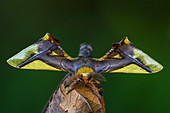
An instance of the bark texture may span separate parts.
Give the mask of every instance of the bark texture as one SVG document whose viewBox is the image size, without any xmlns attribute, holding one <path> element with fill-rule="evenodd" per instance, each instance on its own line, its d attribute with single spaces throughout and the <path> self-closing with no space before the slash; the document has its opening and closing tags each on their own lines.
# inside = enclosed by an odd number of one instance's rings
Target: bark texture
<svg viewBox="0 0 170 113">
<path fill-rule="evenodd" d="M 91 87 L 88 87 L 83 84 L 78 85 L 78 87 L 77 87 L 68 94 L 67 95 L 68 87 L 65 88 L 64 84 L 66 80 L 70 77 L 70 74 L 67 74 L 65 78 L 62 81 L 59 86 L 53 94 L 53 95 L 49 101 L 46 107 L 43 112 L 44 113 L 105 113 L 105 105 L 103 95 L 100 100 L 97 96 L 96 96 Z"/>
</svg>

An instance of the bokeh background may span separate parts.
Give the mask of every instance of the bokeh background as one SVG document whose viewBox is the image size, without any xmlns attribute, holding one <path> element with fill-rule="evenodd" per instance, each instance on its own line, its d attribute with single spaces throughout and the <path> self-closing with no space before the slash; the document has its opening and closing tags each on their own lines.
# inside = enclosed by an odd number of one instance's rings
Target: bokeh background
<svg viewBox="0 0 170 113">
<path fill-rule="evenodd" d="M 112 43 L 118 42 L 128 35 L 130 41 L 138 48 L 139 48 L 161 63 L 165 67 L 161 72 L 154 74 L 127 74 L 115 73 L 103 74 L 106 78 L 108 82 L 102 82 L 102 88 L 103 86 L 107 113 L 170 113 L 170 49 L 170 0 L 130 0 L 105 1 L 93 0 L 40 0 L 0 0 L 0 31 L 1 35 L 0 52 L 0 113 L 39 113 L 42 111 L 48 100 L 62 79 L 67 73 L 65 72 L 46 71 L 28 70 L 22 70 L 11 67 L 6 62 L 6 60 L 26 47 L 34 43 L 48 32 L 57 39 L 61 41 L 61 46 L 70 56 L 75 57 L 77 56 L 79 49 L 79 43 L 86 42 L 92 44 L 94 49 L 93 56 L 98 58 L 104 55 L 111 47 Z"/>
</svg>

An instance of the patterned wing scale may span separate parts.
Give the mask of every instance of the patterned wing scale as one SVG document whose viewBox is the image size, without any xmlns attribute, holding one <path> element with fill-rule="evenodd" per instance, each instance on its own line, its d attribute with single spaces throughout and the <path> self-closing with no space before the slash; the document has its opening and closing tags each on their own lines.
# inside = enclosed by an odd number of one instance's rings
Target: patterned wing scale
<svg viewBox="0 0 170 113">
<path fill-rule="evenodd" d="M 112 48 L 109 52 L 105 53 L 107 54 L 98 60 L 101 61 L 108 61 L 110 65 L 108 68 L 105 72 L 115 72 L 132 73 L 154 73 L 159 71 L 163 69 L 163 66 L 154 60 L 146 54 L 140 50 L 135 47 L 128 39 L 129 38 L 124 38 L 123 40 L 116 44 L 114 44 L 113 43 Z"/>
<path fill-rule="evenodd" d="M 48 32 L 44 37 L 34 44 L 28 47 L 17 54 L 6 61 L 10 64 L 10 65 L 17 68 L 28 69 L 35 69 L 48 70 L 65 71 L 65 69 L 63 69 L 63 65 L 68 65 L 66 64 L 70 62 L 68 61 L 72 59 L 71 58 L 60 46 L 60 45 L 59 41 L 54 39 Z M 60 63 L 62 62 L 65 62 L 65 64 Z"/>
</svg>

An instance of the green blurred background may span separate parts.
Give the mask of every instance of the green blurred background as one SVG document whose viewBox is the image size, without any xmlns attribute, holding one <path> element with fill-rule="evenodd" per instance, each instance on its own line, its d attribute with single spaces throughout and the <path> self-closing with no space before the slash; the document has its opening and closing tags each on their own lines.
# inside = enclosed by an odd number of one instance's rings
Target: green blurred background
<svg viewBox="0 0 170 113">
<path fill-rule="evenodd" d="M 65 0 L 61 1 L 57 0 L 43 0 L 39 1 L 33 0 L 0 0 L 0 24 L 1 40 L 0 49 L 1 53 L 0 58 L 1 63 L 0 64 L 1 69 L 0 80 L 0 110 L 1 113 L 39 113 L 42 111 L 48 100 L 62 79 L 67 73 L 65 72 L 46 71 L 26 70 L 22 70 L 11 67 L 6 62 L 6 60 L 24 48 L 34 43 L 48 32 L 57 39 L 61 41 L 61 46 L 70 56 L 75 57 L 77 56 L 79 49 L 79 43 L 86 42 L 92 44 L 94 49 L 93 56 L 98 58 L 104 55 L 111 47 L 112 43 L 118 42 L 128 35 L 130 41 L 138 48 L 139 48 L 148 54 L 163 65 L 164 69 L 160 72 L 155 74 L 119 74 L 115 73 L 103 74 L 106 78 L 108 82 L 102 82 L 102 88 L 103 86 L 107 113 L 170 113 L 170 69 L 168 70 L 170 63 L 170 43 L 169 45 L 170 37 L 170 0 L 144 0 L 140 1 L 134 0 L 131 1 L 127 0 L 112 1 L 84 0 Z"/>
</svg>

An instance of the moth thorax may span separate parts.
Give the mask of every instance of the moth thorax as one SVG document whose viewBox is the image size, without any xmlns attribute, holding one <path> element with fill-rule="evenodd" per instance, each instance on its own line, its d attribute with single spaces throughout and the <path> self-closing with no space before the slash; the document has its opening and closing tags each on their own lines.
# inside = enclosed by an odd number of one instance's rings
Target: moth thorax
<svg viewBox="0 0 170 113">
<path fill-rule="evenodd" d="M 77 73 L 87 73 L 94 72 L 94 71 L 91 67 L 87 66 L 83 66 L 85 67 L 80 67 L 77 71 Z"/>
</svg>

